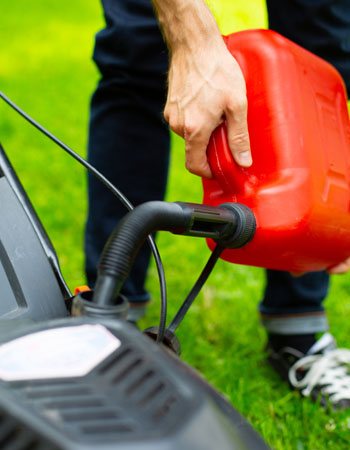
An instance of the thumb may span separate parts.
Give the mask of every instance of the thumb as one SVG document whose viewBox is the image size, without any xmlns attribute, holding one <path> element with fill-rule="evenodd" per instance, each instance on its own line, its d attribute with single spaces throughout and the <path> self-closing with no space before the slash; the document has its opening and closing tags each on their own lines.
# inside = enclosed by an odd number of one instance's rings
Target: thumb
<svg viewBox="0 0 350 450">
<path fill-rule="evenodd" d="M 243 167 L 250 167 L 252 163 L 252 159 L 249 138 L 247 120 L 247 103 L 246 100 L 232 108 L 226 108 L 225 113 L 227 122 L 228 142 L 233 157 L 237 164 Z"/>
</svg>

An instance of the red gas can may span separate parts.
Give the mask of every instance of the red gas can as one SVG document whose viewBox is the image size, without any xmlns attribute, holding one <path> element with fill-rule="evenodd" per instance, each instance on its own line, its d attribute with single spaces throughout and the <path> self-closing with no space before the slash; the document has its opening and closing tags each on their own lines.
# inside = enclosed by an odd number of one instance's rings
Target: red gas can
<svg viewBox="0 0 350 450">
<path fill-rule="evenodd" d="M 253 165 L 247 169 L 239 167 L 234 161 L 228 147 L 225 125 L 220 126 L 213 134 L 208 147 L 208 159 L 214 175 L 214 180 L 204 180 L 204 204 L 217 205 L 226 202 L 240 202 L 251 208 L 255 214 L 257 222 L 257 231 L 252 241 L 243 249 L 226 249 L 222 255 L 226 261 L 288 271 L 318 271 L 332 266 L 350 257 L 350 126 L 346 100 L 345 86 L 338 72 L 328 63 L 276 33 L 268 30 L 251 30 L 237 33 L 224 38 L 229 49 L 241 66 L 247 85 L 248 107 L 248 122 L 253 160 Z M 211 249 L 214 242 L 209 242 Z"/>
</svg>

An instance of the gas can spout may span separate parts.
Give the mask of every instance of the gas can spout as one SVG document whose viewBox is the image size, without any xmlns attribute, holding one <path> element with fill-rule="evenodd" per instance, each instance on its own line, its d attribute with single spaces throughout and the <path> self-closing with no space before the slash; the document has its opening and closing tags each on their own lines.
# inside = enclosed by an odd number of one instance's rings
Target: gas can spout
<svg viewBox="0 0 350 450">
<path fill-rule="evenodd" d="M 125 216 L 112 233 L 103 251 L 98 267 L 98 276 L 94 291 L 93 303 L 103 306 L 113 305 L 118 297 L 124 282 L 131 270 L 135 257 L 148 235 L 161 230 L 170 231 L 177 234 L 215 239 L 213 240 L 223 248 L 237 248 L 246 245 L 254 235 L 256 226 L 253 213 L 244 205 L 232 203 L 227 203 L 217 207 L 198 204 L 178 202 L 174 203 L 155 201 L 139 205 Z"/>
</svg>

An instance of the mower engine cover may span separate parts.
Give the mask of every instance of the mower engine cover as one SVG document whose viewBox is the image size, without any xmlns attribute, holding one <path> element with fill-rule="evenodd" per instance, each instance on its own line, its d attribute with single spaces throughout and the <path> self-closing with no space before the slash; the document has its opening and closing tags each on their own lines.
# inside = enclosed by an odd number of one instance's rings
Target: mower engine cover
<svg viewBox="0 0 350 450">
<path fill-rule="evenodd" d="M 237 202 L 248 206 L 255 214 L 257 225 L 256 234 L 250 243 L 241 249 L 227 249 L 222 254 L 222 258 L 232 262 L 288 271 L 303 272 L 323 270 L 344 261 L 350 254 L 350 126 L 345 86 L 340 74 L 327 62 L 271 30 L 250 30 L 233 34 L 224 38 L 228 48 L 239 64 L 246 80 L 248 104 L 248 124 L 253 162 L 250 168 L 239 167 L 234 161 L 229 149 L 225 123 L 215 130 L 208 147 L 208 160 L 214 176 L 213 180 L 203 180 L 204 190 L 204 203 L 215 206 L 226 202 Z M 211 240 L 210 247 L 215 247 Z"/>
<path fill-rule="evenodd" d="M 1 450 L 14 449 L 53 449 L 76 450 L 90 449 L 145 450 L 200 450 L 267 449 L 268 447 L 240 414 L 196 373 L 179 359 L 125 322 L 117 321 L 98 322 L 92 319 L 75 318 L 51 321 L 41 324 L 17 326 L 17 330 L 0 334 L 0 444 Z"/>
</svg>

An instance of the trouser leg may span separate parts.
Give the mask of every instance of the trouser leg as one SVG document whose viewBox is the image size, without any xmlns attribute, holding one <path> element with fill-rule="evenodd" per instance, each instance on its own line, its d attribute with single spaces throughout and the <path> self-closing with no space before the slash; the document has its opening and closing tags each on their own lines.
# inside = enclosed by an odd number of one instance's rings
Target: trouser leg
<svg viewBox="0 0 350 450">
<path fill-rule="evenodd" d="M 260 305 L 260 311 L 262 318 L 262 323 L 270 333 L 283 334 L 306 334 L 326 331 L 328 328 L 328 323 L 322 303 L 328 292 L 329 276 L 325 271 L 309 273 L 299 277 L 294 277 L 290 273 L 281 271 L 267 270 L 267 282 L 263 300 Z"/>
<path fill-rule="evenodd" d="M 326 60 L 337 68 L 344 80 L 349 94 L 350 90 L 350 0 L 266 0 L 268 10 L 269 24 L 270 29 L 272 29 Z"/>
<path fill-rule="evenodd" d="M 164 196 L 167 177 L 169 156 L 169 129 L 161 117 L 165 102 L 165 88 L 167 65 L 167 52 L 155 18 L 150 0 L 104 0 L 103 4 L 107 27 L 97 34 L 94 55 L 94 59 L 102 75 L 101 79 L 91 101 L 88 153 L 89 162 L 98 169 L 136 205 L 149 200 L 162 200 Z M 89 208 L 85 236 L 86 272 L 89 283 L 93 286 L 96 276 L 96 268 L 100 254 L 109 236 L 116 225 L 126 212 L 125 207 L 99 182 L 89 175 Z M 149 248 L 146 244 L 139 252 L 131 273 L 123 287 L 123 292 L 132 302 L 147 301 L 149 296 L 144 287 L 150 254 Z"/>
</svg>

